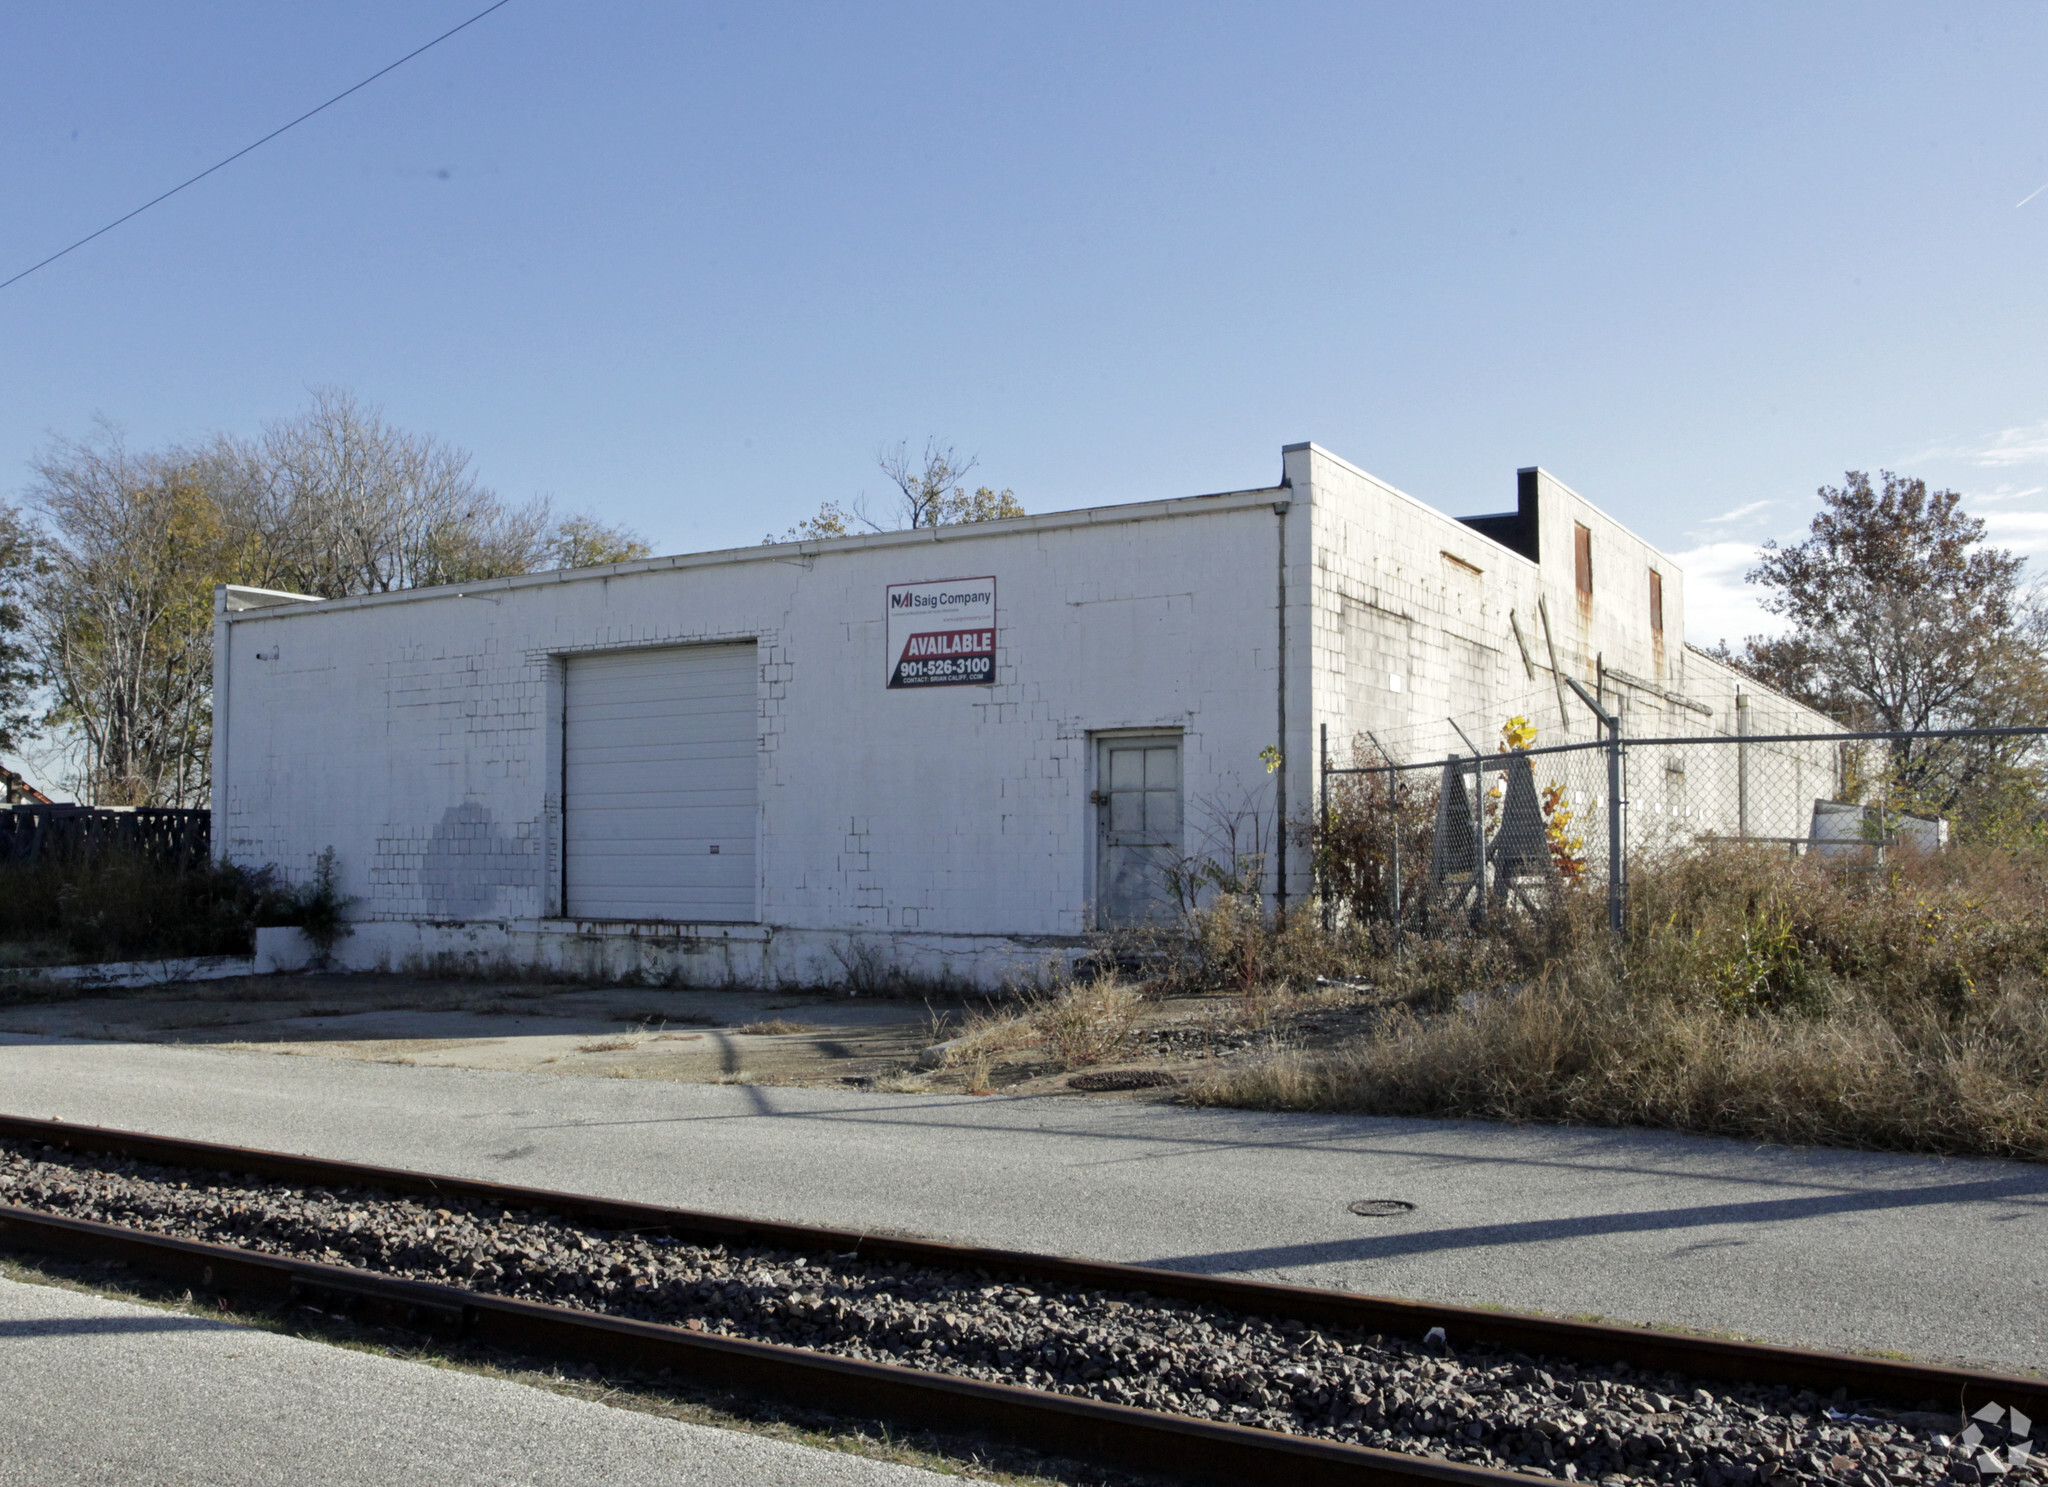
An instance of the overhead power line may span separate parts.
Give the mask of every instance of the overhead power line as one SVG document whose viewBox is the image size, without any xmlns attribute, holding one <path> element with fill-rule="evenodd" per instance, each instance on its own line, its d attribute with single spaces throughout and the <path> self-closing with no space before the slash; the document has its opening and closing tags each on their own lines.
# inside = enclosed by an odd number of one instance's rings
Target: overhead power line
<svg viewBox="0 0 2048 1487">
<path fill-rule="evenodd" d="M 493 4 L 294 119 L 140 206 L 0 283 L 0 291 L 5 289 L 202 180 L 339 102 L 503 7 L 511 0 L 496 0 Z"/>
</svg>

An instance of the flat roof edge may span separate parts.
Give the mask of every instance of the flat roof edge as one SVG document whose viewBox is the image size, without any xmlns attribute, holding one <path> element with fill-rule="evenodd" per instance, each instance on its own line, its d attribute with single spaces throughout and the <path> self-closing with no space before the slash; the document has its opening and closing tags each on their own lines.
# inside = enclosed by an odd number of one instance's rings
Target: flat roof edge
<svg viewBox="0 0 2048 1487">
<path fill-rule="evenodd" d="M 1683 576 L 1684 570 L 1673 556 L 1643 536 L 1632 527 L 1613 515 L 1603 506 L 1586 497 L 1546 468 L 1539 466 L 1531 466 L 1517 471 L 1518 475 L 1522 473 L 1534 473 L 1558 487 L 1574 500 L 1589 508 L 1607 522 L 1644 547 L 1670 568 Z"/>
<path fill-rule="evenodd" d="M 1086 508 L 991 521 L 770 544 L 635 560 L 616 564 L 511 575 L 463 583 L 304 602 L 278 602 L 264 608 L 229 612 L 222 616 L 232 624 L 247 619 L 271 620 L 312 614 L 637 576 L 644 574 L 748 563 L 803 561 L 820 556 L 857 551 L 932 545 L 1028 533 L 1227 513 L 1267 506 L 1294 496 L 1286 486 L 1277 486 L 1134 503 Z"/>
<path fill-rule="evenodd" d="M 1499 550 L 1501 554 L 1536 571 L 1541 572 L 1540 563 L 1509 547 L 1490 535 L 1469 526 L 1466 518 L 1454 515 L 1408 492 L 1322 446 L 1312 441 L 1283 447 L 1285 452 L 1312 452 L 1376 487 L 1390 497 L 1441 523 L 1446 529 L 1483 540 Z"/>
<path fill-rule="evenodd" d="M 321 597 L 288 591 L 274 590 L 244 585 L 226 584 L 218 586 L 225 610 L 230 614 L 282 606 L 325 602 Z"/>
</svg>

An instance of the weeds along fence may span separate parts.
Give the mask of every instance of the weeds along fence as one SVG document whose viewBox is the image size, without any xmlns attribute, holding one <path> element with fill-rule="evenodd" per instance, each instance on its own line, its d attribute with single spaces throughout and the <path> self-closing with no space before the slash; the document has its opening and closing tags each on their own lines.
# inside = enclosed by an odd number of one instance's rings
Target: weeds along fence
<svg viewBox="0 0 2048 1487">
<path fill-rule="evenodd" d="M 64 804 L 38 804 L 0 808 L 0 865 L 18 865 L 51 860 L 68 861 L 116 853 L 134 854 L 174 868 L 202 865 L 210 860 L 211 811 L 200 809 L 144 808 L 98 808 Z"/>
<path fill-rule="evenodd" d="M 1553 911 L 1565 889 L 1605 890 L 1609 927 L 1618 935 L 1626 924 L 1630 873 L 1696 853 L 1735 848 L 1815 857 L 1851 870 L 1882 868 L 1894 854 L 1939 852 L 1950 844 L 1951 823 L 1930 800 L 1932 777 L 1952 796 L 1958 757 L 1968 778 L 2002 778 L 2005 819 L 2041 820 L 2030 774 L 2016 767 L 2048 746 L 2048 727 L 1627 737 L 1620 719 L 1596 707 L 1601 736 L 1591 741 L 1534 746 L 1521 719 L 1508 720 L 1488 747 L 1458 730 L 1465 747 L 1436 758 L 1335 764 L 1323 739 L 1315 848 L 1317 883 L 1326 918 L 1344 914 L 1423 934 L 1458 932 Z"/>
</svg>

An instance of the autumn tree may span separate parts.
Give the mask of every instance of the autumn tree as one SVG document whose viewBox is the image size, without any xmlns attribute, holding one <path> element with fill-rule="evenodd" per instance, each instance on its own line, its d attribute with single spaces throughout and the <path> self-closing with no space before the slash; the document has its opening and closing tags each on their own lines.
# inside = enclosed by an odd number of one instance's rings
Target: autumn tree
<svg viewBox="0 0 2048 1487">
<path fill-rule="evenodd" d="M 190 466 L 172 457 L 132 454 L 117 438 L 58 446 L 38 462 L 35 495 L 52 533 L 34 595 L 33 622 L 41 668 L 51 693 L 50 722 L 73 729 L 83 750 L 72 784 L 88 804 L 196 806 L 207 796 L 206 751 L 210 733 L 212 587 L 237 568 L 236 537 Z"/>
<path fill-rule="evenodd" d="M 254 441 L 221 435 L 191 458 L 228 521 L 255 543 L 250 557 L 269 585 L 331 598 L 472 580 L 534 570 L 547 559 L 553 518 L 545 500 L 510 505 L 476 478 L 469 453 L 430 435 L 406 431 L 388 422 L 380 410 L 342 389 L 319 389 L 309 409 L 269 423 Z"/>
<path fill-rule="evenodd" d="M 970 496 L 963 487 L 965 478 L 979 462 L 972 455 L 963 461 L 950 444 L 941 444 L 935 437 L 927 440 L 922 456 L 911 458 L 905 441 L 878 453 L 877 463 L 901 494 L 902 525 L 914 528 L 992 520 L 1024 515 L 1024 509 L 1008 488 L 999 493 L 983 485 Z"/>
<path fill-rule="evenodd" d="M 1985 543 L 1985 523 L 1963 511 L 1956 491 L 1929 491 L 1924 482 L 1881 471 L 1875 484 L 1865 472 L 1849 471 L 1842 486 L 1819 489 L 1822 506 L 1804 540 L 1788 546 L 1770 542 L 1748 580 L 1765 588 L 1764 607 L 1789 622 L 1789 633 L 1775 638 L 1753 637 L 1727 659 L 1759 679 L 1856 728 L 1913 733 L 1932 729 L 2036 723 L 2048 708 L 2048 658 L 2040 613 L 2020 584 L 2024 559 Z M 2025 745 L 1907 737 L 1889 746 L 1893 785 L 1938 809 L 1953 810 L 2027 762 Z"/>
<path fill-rule="evenodd" d="M 829 539 L 848 536 L 862 529 L 862 518 L 838 502 L 828 501 L 822 503 L 818 513 L 795 524 L 779 538 L 771 534 L 763 538 L 764 544 Z"/>
<path fill-rule="evenodd" d="M 1012 490 L 980 486 L 969 494 L 963 481 L 979 462 L 975 456 L 962 458 L 953 446 L 930 437 L 921 455 L 912 457 L 904 440 L 877 453 L 877 464 L 897 489 L 899 502 L 881 517 L 871 514 L 863 497 L 849 506 L 833 501 L 823 502 L 818 513 L 790 528 L 781 538 L 770 536 L 764 542 L 811 540 L 841 537 L 859 532 L 942 526 L 1018 517 L 1028 514 Z"/>
<path fill-rule="evenodd" d="M 305 411 L 271 423 L 253 440 L 222 434 L 196 446 L 136 454 L 105 424 L 85 440 L 56 441 L 38 462 L 30 496 L 43 522 L 43 568 L 28 597 L 35 658 L 53 700 L 47 721 L 68 731 L 78 745 L 74 784 L 82 799 L 103 804 L 198 805 L 206 800 L 211 733 L 212 593 L 219 583 L 238 583 L 332 598 L 640 558 L 650 549 L 634 532 L 583 515 L 557 520 L 547 500 L 509 504 L 477 479 L 468 454 L 433 437 L 404 430 L 346 391 L 322 390 Z"/>
<path fill-rule="evenodd" d="M 652 547 L 645 539 L 624 526 L 605 524 L 586 514 L 563 519 L 556 524 L 545 546 L 546 566 L 563 569 L 601 566 L 643 559 L 652 555 Z"/>
</svg>

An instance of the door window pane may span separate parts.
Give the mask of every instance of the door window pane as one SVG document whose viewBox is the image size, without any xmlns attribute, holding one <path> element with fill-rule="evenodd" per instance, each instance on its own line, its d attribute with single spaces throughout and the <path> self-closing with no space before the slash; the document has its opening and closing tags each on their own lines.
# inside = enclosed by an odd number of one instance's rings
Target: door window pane
<svg viewBox="0 0 2048 1487">
<path fill-rule="evenodd" d="M 1143 834 L 1145 824 L 1142 791 L 1112 791 L 1110 797 L 1110 831 L 1120 837 L 1136 837 Z"/>
<path fill-rule="evenodd" d="M 1144 795 L 1147 803 L 1146 820 L 1147 830 L 1152 839 L 1164 844 L 1178 845 L 1180 830 L 1180 798 L 1177 791 L 1149 791 Z"/>
</svg>

